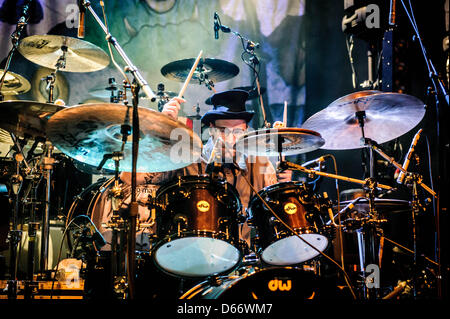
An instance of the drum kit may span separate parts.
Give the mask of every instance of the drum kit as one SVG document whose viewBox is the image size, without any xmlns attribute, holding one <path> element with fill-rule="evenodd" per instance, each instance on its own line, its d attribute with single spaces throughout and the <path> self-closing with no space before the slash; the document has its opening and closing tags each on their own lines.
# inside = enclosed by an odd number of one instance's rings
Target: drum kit
<svg viewBox="0 0 450 319">
<path fill-rule="evenodd" d="M 42 231 L 39 275 L 45 276 L 54 272 L 48 260 L 48 250 L 52 180 L 56 149 L 78 164 L 78 168 L 89 174 L 105 171 L 115 175 L 111 179 L 93 184 L 77 196 L 66 215 L 65 230 L 80 216 L 87 217 L 91 225 L 80 235 L 93 242 L 96 258 L 105 243 L 89 215 L 101 195 L 107 188 L 111 189 L 114 213 L 108 227 L 116 234 L 135 234 L 135 230 L 157 226 L 150 255 L 159 272 L 182 280 L 196 280 L 195 284 L 178 296 L 183 299 L 240 296 L 244 298 L 278 297 L 313 298 L 337 298 L 343 292 L 323 274 L 319 264 L 331 262 L 338 277 L 344 280 L 348 296 L 361 299 L 386 297 L 386 292 L 375 282 L 352 283 L 343 264 L 335 261 L 328 255 L 334 240 L 344 233 L 358 233 L 358 269 L 353 271 L 362 279 L 375 279 L 367 272 L 369 264 L 381 266 L 380 240 L 387 216 L 379 212 L 394 210 L 398 204 L 416 216 L 421 205 L 417 192 L 420 186 L 434 198 L 436 193 L 423 182 L 420 175 L 407 171 L 408 165 L 401 165 L 383 151 L 380 144 L 390 141 L 412 130 L 425 116 L 424 104 L 416 98 L 405 94 L 368 91 L 353 93 L 338 99 L 303 123 L 302 127 L 267 127 L 247 133 L 238 139 L 235 150 L 248 156 L 280 157 L 279 170 L 298 171 L 312 177 L 325 177 L 357 184 L 364 189 L 358 197 L 342 202 L 343 209 L 336 208 L 326 194 L 318 195 L 308 183 L 296 181 L 278 183 L 258 190 L 246 179 L 254 194 L 245 210 L 237 190 L 225 180 L 208 175 L 184 176 L 168 181 L 150 196 L 147 204 L 152 214 L 152 224 L 129 224 L 126 217 L 118 214 L 118 204 L 124 197 L 119 181 L 119 172 L 140 172 L 161 173 L 180 169 L 196 162 L 202 151 L 202 140 L 190 127 L 164 114 L 144 107 L 137 107 L 139 128 L 137 134 L 131 130 L 133 111 L 123 97 L 113 95 L 117 87 L 112 79 L 103 96 L 111 99 L 111 103 L 93 103 L 66 107 L 53 100 L 53 86 L 58 72 L 91 72 L 101 70 L 109 64 L 109 57 L 103 50 L 86 41 L 65 36 L 35 35 L 21 40 L 17 50 L 30 61 L 54 70 L 45 80 L 49 97 L 47 103 L 22 100 L 0 102 L 1 113 L 0 126 L 10 134 L 14 151 L 13 161 L 2 160 L 2 180 L 9 186 L 10 199 L 13 204 L 8 236 L 10 251 L 10 279 L 8 283 L 8 296 L 14 298 L 17 294 L 17 247 L 21 237 L 20 223 L 27 219 L 31 230 L 40 225 Z M 378 199 L 379 191 L 393 191 L 394 187 L 379 183 L 373 174 L 364 180 L 329 173 L 285 160 L 285 156 L 304 154 L 321 148 L 335 150 L 367 148 L 371 155 L 371 169 L 376 152 L 406 176 L 404 183 L 412 186 L 411 202 Z M 161 74 L 168 79 L 184 83 L 183 92 L 189 82 L 203 85 L 214 91 L 214 84 L 237 76 L 239 68 L 230 62 L 211 58 L 202 58 L 175 61 L 161 67 Z M 25 218 L 20 213 L 21 204 L 36 200 L 21 192 L 23 184 L 31 180 L 44 180 L 46 185 L 44 199 L 39 198 L 32 205 L 44 207 L 41 222 L 35 212 Z M 10 95 L 26 92 L 31 86 L 25 78 L 11 72 L 2 72 L 5 76 L 1 93 Z M 239 238 L 239 229 L 245 222 L 253 229 L 251 244 L 244 242 Z M 176 160 L 172 152 L 176 146 L 188 146 L 189 157 Z M 114 284 L 115 290 L 130 293 L 133 279 L 128 277 L 129 282 L 121 286 Z M 156 97 L 164 101 L 178 95 L 161 89 Z M 133 162 L 133 144 L 128 141 L 138 139 L 139 148 L 137 162 Z M 114 241 L 112 263 L 126 258 L 117 253 Z M 120 249 L 135 250 L 129 243 L 122 240 L 119 245 Z M 258 98 L 265 89 L 259 88 L 257 95 L 252 87 L 250 98 Z M 417 259 L 417 251 L 396 244 Z M 35 142 L 25 155 L 24 146 L 30 139 Z M 126 260 L 126 268 L 134 270 L 134 260 Z M 415 274 L 411 284 L 416 294 L 418 287 Z M 36 237 L 29 232 L 29 248 Z M 40 153 L 35 153 L 40 142 L 44 146 Z M 125 83 L 123 95 L 131 85 Z M 134 88 L 134 100 L 140 93 Z M 118 264 L 112 267 L 120 275 Z M 185 133 L 174 137 L 176 130 Z M 34 261 L 34 253 L 28 256 Z"/>
</svg>

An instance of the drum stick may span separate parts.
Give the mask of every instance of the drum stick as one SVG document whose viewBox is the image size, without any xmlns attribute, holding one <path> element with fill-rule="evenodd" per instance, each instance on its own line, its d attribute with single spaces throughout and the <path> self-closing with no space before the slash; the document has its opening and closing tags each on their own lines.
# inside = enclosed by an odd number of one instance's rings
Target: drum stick
<svg viewBox="0 0 450 319">
<path fill-rule="evenodd" d="M 183 85 L 183 86 L 178 95 L 179 98 L 183 98 L 181 97 L 183 96 L 188 84 L 190 81 L 196 69 L 202 55 L 203 51 L 201 50 L 192 67 Z"/>
<path fill-rule="evenodd" d="M 287 101 L 284 101 L 284 105 L 283 118 L 283 123 L 284 127 L 287 127 Z"/>
</svg>

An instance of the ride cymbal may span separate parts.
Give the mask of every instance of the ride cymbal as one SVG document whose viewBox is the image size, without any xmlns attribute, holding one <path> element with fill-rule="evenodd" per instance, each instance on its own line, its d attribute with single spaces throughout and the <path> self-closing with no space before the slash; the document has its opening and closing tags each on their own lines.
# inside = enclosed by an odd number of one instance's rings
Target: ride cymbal
<svg viewBox="0 0 450 319">
<path fill-rule="evenodd" d="M 305 121 L 301 127 L 305 129 L 313 130 L 319 132 L 326 142 L 321 148 L 324 149 L 334 149 L 339 150 L 363 148 L 365 144 L 361 142 L 362 132 L 358 118 L 356 114 L 359 112 L 364 115 L 363 120 L 364 137 L 369 138 L 380 144 L 394 139 L 408 132 L 412 129 L 421 121 L 425 114 L 425 106 L 423 102 L 417 98 L 409 95 L 397 93 L 385 92 L 371 90 L 353 93 L 337 99 L 324 109 L 315 114 Z"/>
</svg>

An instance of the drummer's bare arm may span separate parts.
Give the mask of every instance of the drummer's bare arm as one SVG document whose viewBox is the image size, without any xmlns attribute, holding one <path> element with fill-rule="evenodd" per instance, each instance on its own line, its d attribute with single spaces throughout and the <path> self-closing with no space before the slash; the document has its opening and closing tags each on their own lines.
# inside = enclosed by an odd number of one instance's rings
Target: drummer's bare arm
<svg viewBox="0 0 450 319">
<path fill-rule="evenodd" d="M 267 159 L 264 165 L 260 168 L 260 172 L 262 175 L 264 180 L 263 183 L 263 187 L 269 186 L 277 183 L 278 181 L 276 171 L 270 160 Z"/>
<path fill-rule="evenodd" d="M 181 104 L 186 102 L 186 100 L 182 98 L 178 97 L 175 97 L 171 99 L 164 105 L 162 112 L 163 113 L 167 115 L 168 115 L 176 120 L 178 119 L 178 114 L 181 107 Z"/>
</svg>

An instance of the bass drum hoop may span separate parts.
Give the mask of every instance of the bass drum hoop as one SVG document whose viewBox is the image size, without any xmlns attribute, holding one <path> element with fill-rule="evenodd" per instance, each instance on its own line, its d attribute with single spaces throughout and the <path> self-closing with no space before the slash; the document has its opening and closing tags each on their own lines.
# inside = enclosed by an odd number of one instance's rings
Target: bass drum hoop
<svg viewBox="0 0 450 319">
<path fill-rule="evenodd" d="M 97 204 L 100 197 L 99 195 L 105 190 L 113 183 L 115 178 L 114 177 L 107 179 L 101 179 L 90 185 L 79 194 L 72 203 L 68 211 L 65 226 L 67 228 L 72 220 L 78 216 L 83 215 L 88 216 L 94 223 L 96 222 L 92 219 L 93 217 L 94 208 Z M 81 214 L 75 215 L 77 209 L 82 202 L 89 198 L 89 203 L 87 206 L 86 211 Z M 89 195 L 89 192 L 92 192 L 92 197 L 85 198 L 85 196 Z M 95 225 L 98 229 L 101 225 Z"/>
</svg>

